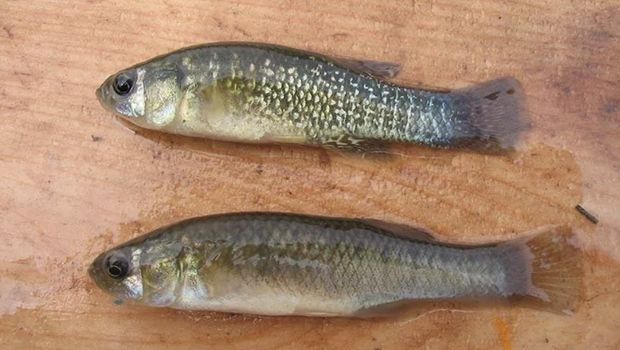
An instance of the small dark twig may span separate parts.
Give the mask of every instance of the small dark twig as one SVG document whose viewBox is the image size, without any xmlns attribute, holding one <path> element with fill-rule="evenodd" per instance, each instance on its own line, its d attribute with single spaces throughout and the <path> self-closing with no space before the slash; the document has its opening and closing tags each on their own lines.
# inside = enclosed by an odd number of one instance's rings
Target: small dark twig
<svg viewBox="0 0 620 350">
<path fill-rule="evenodd" d="M 593 215 L 580 205 L 576 205 L 575 209 L 584 216 L 590 221 L 595 224 L 597 224 L 599 220 L 598 219 L 598 218 Z"/>
</svg>

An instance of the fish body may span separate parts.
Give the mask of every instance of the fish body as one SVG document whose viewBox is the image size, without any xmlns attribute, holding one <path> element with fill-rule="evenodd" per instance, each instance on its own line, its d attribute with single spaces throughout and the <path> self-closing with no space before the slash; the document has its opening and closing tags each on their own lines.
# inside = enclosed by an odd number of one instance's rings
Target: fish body
<svg viewBox="0 0 620 350">
<path fill-rule="evenodd" d="M 410 229 L 408 237 L 395 234 L 377 222 L 271 213 L 235 213 L 191 219 L 155 231 L 97 256 L 90 269 L 90 275 L 100 287 L 118 298 L 134 300 L 148 305 L 181 309 L 202 310 L 269 315 L 341 316 L 364 316 L 380 314 L 383 309 L 396 303 L 439 300 L 531 298 L 555 310 L 570 310 L 578 296 L 581 272 L 579 254 L 564 235 L 549 233 L 529 239 L 483 246 L 458 246 L 441 243 L 420 236 L 419 231 Z"/>
<path fill-rule="evenodd" d="M 100 102 L 110 111 L 141 127 L 182 135 L 252 143 L 295 143 L 364 151 L 383 143 L 399 142 L 414 143 L 435 147 L 452 147 L 479 141 L 491 141 L 503 147 L 512 146 L 521 128 L 519 84 L 510 78 L 452 92 L 441 92 L 397 86 L 384 78 L 396 74 L 397 66 L 383 63 L 331 58 L 326 56 L 273 45 L 241 43 L 218 43 L 187 48 L 161 56 L 122 71 L 108 78 L 97 91 Z"/>
</svg>

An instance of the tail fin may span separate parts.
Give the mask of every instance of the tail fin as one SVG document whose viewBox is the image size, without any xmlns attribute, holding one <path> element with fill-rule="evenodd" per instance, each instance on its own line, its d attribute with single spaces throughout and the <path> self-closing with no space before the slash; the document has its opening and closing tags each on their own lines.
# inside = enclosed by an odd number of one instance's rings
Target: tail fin
<svg viewBox="0 0 620 350">
<path fill-rule="evenodd" d="M 457 144 L 469 146 L 478 145 L 486 147 L 497 146 L 504 149 L 513 147 L 526 127 L 523 106 L 523 94 L 519 82 L 512 78 L 504 78 L 454 91 L 450 93 L 455 97 L 455 109 L 458 114 L 458 120 L 462 123 L 455 138 Z"/>
<path fill-rule="evenodd" d="M 514 294 L 518 297 L 527 297 L 527 301 L 533 301 L 532 306 L 545 309 L 559 313 L 570 313 L 576 311 L 583 298 L 584 291 L 583 287 L 583 254 L 577 243 L 575 236 L 569 228 L 559 227 L 530 238 L 507 244 L 517 248 L 518 256 L 511 255 L 521 261 L 516 261 L 509 255 L 508 261 L 510 274 L 518 274 L 524 278 L 517 278 L 519 286 L 515 286 Z M 523 267 L 524 260 L 529 269 L 524 272 Z"/>
</svg>

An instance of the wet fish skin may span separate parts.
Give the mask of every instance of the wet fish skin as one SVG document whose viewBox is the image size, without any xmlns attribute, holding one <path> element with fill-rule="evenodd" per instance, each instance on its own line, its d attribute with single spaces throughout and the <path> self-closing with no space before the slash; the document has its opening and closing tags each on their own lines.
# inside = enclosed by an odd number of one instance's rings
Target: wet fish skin
<svg viewBox="0 0 620 350">
<path fill-rule="evenodd" d="M 506 79 L 452 92 L 438 92 L 399 86 L 351 67 L 350 62 L 274 45 L 238 43 L 218 43 L 184 49 L 158 57 L 120 72 L 108 78 L 96 92 L 103 106 L 138 126 L 176 134 L 253 143 L 297 143 L 349 149 L 365 149 L 369 140 L 384 142 L 410 142 L 436 147 L 451 147 L 478 141 L 494 141 L 503 147 L 511 147 L 522 128 L 519 85 L 514 79 Z M 134 83 L 130 92 L 121 96 L 115 87 L 118 77 L 129 76 Z"/>
<path fill-rule="evenodd" d="M 270 315 L 357 316 L 372 314 L 392 303 L 406 301 L 481 299 L 527 297 L 540 302 L 553 311 L 571 310 L 578 299 L 582 275 L 580 257 L 564 237 L 556 234 L 544 234 L 532 239 L 475 247 L 456 246 L 425 240 L 400 237 L 374 224 L 362 221 L 270 213 L 236 213 L 196 218 L 160 229 L 101 254 L 90 267 L 90 275 L 101 288 L 118 298 L 132 300 L 152 306 Z M 110 261 L 124 260 L 128 265 L 123 278 L 112 278 L 109 273 Z M 557 278 L 564 278 L 564 282 L 557 284 Z"/>
</svg>

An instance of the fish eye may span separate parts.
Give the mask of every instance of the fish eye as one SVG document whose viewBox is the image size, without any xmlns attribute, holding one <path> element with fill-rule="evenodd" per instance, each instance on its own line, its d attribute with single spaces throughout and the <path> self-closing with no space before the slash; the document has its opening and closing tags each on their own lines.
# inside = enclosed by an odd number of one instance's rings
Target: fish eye
<svg viewBox="0 0 620 350">
<path fill-rule="evenodd" d="M 111 255 L 105 259 L 105 271 L 111 278 L 118 279 L 124 278 L 127 274 L 129 270 L 129 262 L 125 257 L 116 255 Z"/>
<path fill-rule="evenodd" d="M 134 82 L 132 78 L 129 74 L 125 73 L 120 73 L 120 74 L 116 76 L 113 86 L 114 91 L 119 95 L 124 95 L 128 94 L 131 90 L 133 86 Z"/>
</svg>

